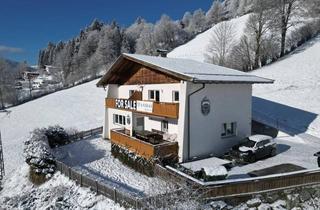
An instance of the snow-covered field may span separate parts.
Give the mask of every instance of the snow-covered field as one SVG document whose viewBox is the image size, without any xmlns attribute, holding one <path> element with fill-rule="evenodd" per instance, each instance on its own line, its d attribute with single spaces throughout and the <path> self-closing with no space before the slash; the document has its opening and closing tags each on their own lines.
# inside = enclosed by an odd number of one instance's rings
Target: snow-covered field
<svg viewBox="0 0 320 210">
<path fill-rule="evenodd" d="M 253 104 L 253 108 L 255 111 L 262 112 L 268 116 L 286 123 L 291 127 L 296 128 L 313 135 L 320 136 L 320 52 L 320 35 L 305 45 L 299 48 L 294 52 L 285 57 L 279 61 L 255 71 L 251 74 L 276 80 L 274 84 L 266 85 L 254 85 L 253 92 L 254 96 L 258 97 Z"/>
<path fill-rule="evenodd" d="M 69 89 L 57 92 L 35 100 L 9 109 L 10 114 L 0 113 L 0 128 L 2 136 L 2 140 L 4 149 L 4 157 L 6 173 L 8 175 L 15 169 L 19 169 L 20 165 L 22 165 L 24 161 L 22 154 L 23 150 L 23 142 L 29 136 L 29 132 L 38 127 L 44 127 L 58 124 L 66 128 L 70 127 L 79 129 L 80 130 L 85 130 L 98 127 L 102 125 L 104 114 L 104 97 L 105 93 L 103 89 L 95 87 L 97 80 Z"/>
<path fill-rule="evenodd" d="M 228 173 L 229 179 L 250 177 L 246 174 L 252 171 L 262 169 L 281 164 L 286 164 L 288 163 L 303 167 L 307 169 L 313 169 L 318 167 L 317 163 L 317 159 L 314 155 L 314 153 L 318 152 L 320 148 L 320 142 L 312 142 L 301 138 L 297 136 L 290 136 L 284 133 L 280 132 L 278 136 L 275 140 L 277 144 L 277 155 L 273 157 L 261 160 L 251 164 L 245 165 L 240 167 L 238 166 L 231 169 Z"/>
<path fill-rule="evenodd" d="M 115 187 L 119 190 L 124 190 L 124 191 L 137 196 L 147 196 L 166 193 L 174 189 L 173 183 L 166 182 L 158 178 L 145 176 L 124 165 L 117 159 L 111 155 L 111 143 L 98 137 L 99 138 L 90 139 L 81 141 L 58 148 L 55 152 L 57 157 L 63 162 L 82 172 L 82 173 L 90 176 L 107 184 Z"/>
<path fill-rule="evenodd" d="M 215 30 L 221 23 L 214 26 L 208 30 L 198 35 L 193 39 L 187 43 L 176 48 L 169 53 L 168 52 L 168 57 L 173 58 L 181 58 L 192 59 L 198 61 L 203 62 L 206 60 L 206 56 L 205 56 L 208 52 L 208 45 L 209 45 Z M 238 18 L 232 19 L 229 21 L 232 25 L 235 32 L 235 38 L 234 36 L 235 41 L 240 40 L 241 37 L 245 28 L 246 23 L 250 15 L 248 14 L 249 15 L 245 15 Z"/>
</svg>

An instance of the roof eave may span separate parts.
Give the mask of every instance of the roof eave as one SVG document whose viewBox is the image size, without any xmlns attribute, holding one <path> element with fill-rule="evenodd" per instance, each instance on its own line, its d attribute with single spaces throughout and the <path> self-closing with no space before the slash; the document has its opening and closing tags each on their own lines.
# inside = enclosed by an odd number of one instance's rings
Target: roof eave
<svg viewBox="0 0 320 210">
<path fill-rule="evenodd" d="M 214 84 L 273 84 L 274 82 L 274 80 L 266 81 L 235 81 L 231 80 L 227 81 L 215 80 L 199 80 L 195 79 L 194 78 L 193 83 L 197 83 L 201 84 L 199 83 Z"/>
</svg>

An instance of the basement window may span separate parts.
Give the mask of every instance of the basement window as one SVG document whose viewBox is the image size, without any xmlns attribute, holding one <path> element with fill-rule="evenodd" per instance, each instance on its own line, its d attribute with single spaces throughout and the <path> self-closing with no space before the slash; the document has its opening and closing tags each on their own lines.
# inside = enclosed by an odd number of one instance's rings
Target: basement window
<svg viewBox="0 0 320 210">
<path fill-rule="evenodd" d="M 222 130 L 221 137 L 225 138 L 230 137 L 236 136 L 237 127 L 237 123 L 235 122 L 231 122 L 233 123 L 223 123 L 222 126 Z"/>
<path fill-rule="evenodd" d="M 122 115 L 114 114 L 113 117 L 113 123 L 117 125 L 125 126 L 126 124 L 126 117 Z"/>
</svg>

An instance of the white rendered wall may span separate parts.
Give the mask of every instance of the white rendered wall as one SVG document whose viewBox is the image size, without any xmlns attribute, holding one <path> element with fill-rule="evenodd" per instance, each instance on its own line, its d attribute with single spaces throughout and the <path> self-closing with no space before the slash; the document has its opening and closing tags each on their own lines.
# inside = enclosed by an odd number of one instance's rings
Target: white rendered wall
<svg viewBox="0 0 320 210">
<path fill-rule="evenodd" d="M 251 134 L 251 102 L 252 86 L 249 84 L 206 84 L 204 89 L 197 93 L 191 96 L 190 103 L 190 158 L 204 156 L 212 154 L 218 156 L 224 153 L 243 138 Z M 230 123 L 232 122 L 237 122 L 237 135 L 230 138 L 222 138 L 221 135 L 223 123 Z M 201 102 L 204 97 L 206 97 L 210 100 L 211 106 L 211 112 L 206 116 L 204 116 L 201 111 Z M 190 85 L 190 89 L 194 89 L 193 85 Z"/>
<path fill-rule="evenodd" d="M 110 84 L 105 87 L 106 94 L 106 98 L 117 98 L 118 96 L 118 85 L 114 84 Z M 105 107 L 105 114 L 103 130 L 103 137 L 104 139 L 108 139 L 110 136 L 110 128 L 108 120 L 109 118 L 109 109 Z M 112 118 L 112 115 L 111 116 Z"/>
<path fill-rule="evenodd" d="M 168 133 L 171 134 L 178 134 L 178 120 L 174 119 L 163 118 L 153 117 L 145 117 L 145 130 L 152 131 L 152 129 L 154 129 L 160 131 L 161 131 L 161 124 L 162 120 L 164 120 L 168 121 Z"/>
</svg>

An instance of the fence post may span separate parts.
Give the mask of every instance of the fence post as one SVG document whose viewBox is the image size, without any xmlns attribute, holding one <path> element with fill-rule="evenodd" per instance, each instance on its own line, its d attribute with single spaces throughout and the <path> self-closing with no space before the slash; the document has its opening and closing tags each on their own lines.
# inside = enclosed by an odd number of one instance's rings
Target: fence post
<svg viewBox="0 0 320 210">
<path fill-rule="evenodd" d="M 98 183 L 96 179 L 95 181 L 96 189 L 96 193 L 99 194 L 98 187 Z"/>
<path fill-rule="evenodd" d="M 114 189 L 114 202 L 117 202 L 117 192 L 115 186 Z"/>
<path fill-rule="evenodd" d="M 72 179 L 71 176 L 71 167 L 68 167 L 69 177 L 71 179 Z"/>
<path fill-rule="evenodd" d="M 82 174 L 80 174 L 80 187 L 82 187 Z"/>
</svg>

